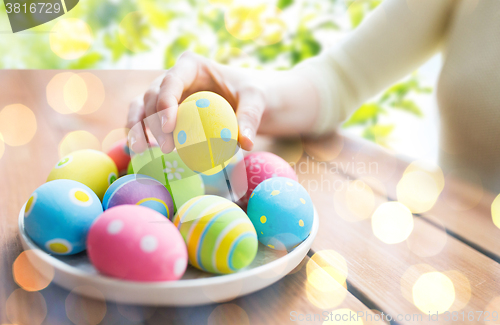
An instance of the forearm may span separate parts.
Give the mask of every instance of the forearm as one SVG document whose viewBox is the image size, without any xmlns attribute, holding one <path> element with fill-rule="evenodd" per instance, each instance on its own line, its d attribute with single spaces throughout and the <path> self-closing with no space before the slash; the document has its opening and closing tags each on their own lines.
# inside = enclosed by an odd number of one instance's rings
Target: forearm
<svg viewBox="0 0 500 325">
<path fill-rule="evenodd" d="M 343 41 L 323 53 L 318 57 L 307 61 L 296 68 L 313 82 L 318 90 L 320 99 L 320 118 L 315 127 L 317 132 L 321 133 L 333 129 L 366 100 L 372 97 L 399 79 L 410 73 L 434 54 L 438 50 L 444 35 L 453 6 L 453 0 L 385 0 L 358 28 L 345 37 Z"/>
<path fill-rule="evenodd" d="M 249 90 L 254 91 L 261 95 L 261 99 L 265 106 L 259 128 L 259 133 L 263 134 L 282 135 L 289 135 L 292 133 L 309 133 L 312 129 L 318 117 L 316 108 L 319 107 L 319 94 L 314 83 L 307 79 L 302 75 L 294 70 L 283 71 L 269 70 L 258 70 L 232 67 L 218 64 L 214 64 L 214 68 L 220 76 L 220 80 L 225 80 L 226 87 L 231 94 L 232 99 L 227 100 L 238 102 L 239 92 Z"/>
</svg>

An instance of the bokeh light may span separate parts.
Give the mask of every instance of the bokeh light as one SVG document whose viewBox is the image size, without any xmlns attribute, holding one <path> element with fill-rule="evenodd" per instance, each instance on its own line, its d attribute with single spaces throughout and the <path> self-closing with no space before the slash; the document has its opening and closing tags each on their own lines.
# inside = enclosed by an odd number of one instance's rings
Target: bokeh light
<svg viewBox="0 0 500 325">
<path fill-rule="evenodd" d="M 455 299 L 452 305 L 448 310 L 451 311 L 458 311 L 463 309 L 467 305 L 470 300 L 471 296 L 471 288 L 470 283 L 468 279 L 462 272 L 455 270 L 451 270 L 449 271 L 443 272 L 452 282 L 454 287 L 455 293 Z"/>
<path fill-rule="evenodd" d="M 335 287 L 335 289 L 330 291 L 324 291 L 318 289 L 308 281 L 305 284 L 306 296 L 309 302 L 318 308 L 325 310 L 330 309 L 337 307 L 342 304 L 347 295 L 347 289 L 335 281 L 331 282 Z"/>
<path fill-rule="evenodd" d="M 104 101 L 105 97 L 105 89 L 103 84 L 99 77 L 92 73 L 88 72 L 77 73 L 78 75 L 84 82 L 87 90 L 88 96 L 82 107 L 76 113 L 83 115 L 89 114 L 94 112 L 98 110 L 102 105 Z"/>
<path fill-rule="evenodd" d="M 248 315 L 245 310 L 236 304 L 232 303 L 227 303 L 215 307 L 208 318 L 208 325 L 226 325 L 232 324 L 249 325 L 250 321 Z"/>
<path fill-rule="evenodd" d="M 40 325 L 44 320 L 47 314 L 47 307 L 45 299 L 40 292 L 28 292 L 22 289 L 17 289 L 12 292 L 6 302 L 5 313 L 9 321 L 14 324 L 25 325 Z"/>
<path fill-rule="evenodd" d="M 84 80 L 77 74 L 72 74 L 69 78 L 65 84 L 63 88 L 63 96 L 65 105 L 69 108 L 70 111 L 75 112 L 79 111 L 84 105 L 88 98 L 88 94 L 86 85 Z"/>
<path fill-rule="evenodd" d="M 405 170 L 404 174 L 419 171 L 424 172 L 430 176 L 434 180 L 437 185 L 439 191 L 441 192 L 445 185 L 445 180 L 444 175 L 442 170 L 439 166 L 432 162 L 424 160 L 416 160 L 409 164 Z"/>
<path fill-rule="evenodd" d="M 62 139 L 59 145 L 59 154 L 60 158 L 61 158 L 75 151 L 85 149 L 101 150 L 101 145 L 98 139 L 92 134 L 88 132 L 83 130 L 76 131 L 70 132 Z"/>
<path fill-rule="evenodd" d="M 96 76 L 89 72 L 76 73 L 70 72 L 63 72 L 55 75 L 46 86 L 46 95 L 48 104 L 58 113 L 65 114 L 77 113 L 82 115 L 92 113 L 98 110 L 103 104 L 105 97 L 105 90 L 102 81 Z"/>
<path fill-rule="evenodd" d="M 414 171 L 407 173 L 405 173 L 397 185 L 397 200 L 409 208 L 412 213 L 422 213 L 431 209 L 434 205 L 439 197 L 440 191 L 434 179 L 427 173 L 420 171 Z"/>
<path fill-rule="evenodd" d="M 418 222 L 414 224 L 414 228 L 411 234 L 406 241 L 409 249 L 415 254 L 422 257 L 430 257 L 439 254 L 447 243 L 447 235 L 445 226 L 438 218 L 431 215 L 426 215 L 425 218 L 431 221 L 434 226 L 430 226 L 427 222 Z"/>
<path fill-rule="evenodd" d="M 63 72 L 55 75 L 50 81 L 47 85 L 46 90 L 46 95 L 48 104 L 57 112 L 61 114 L 70 114 L 74 112 L 66 105 L 65 100 L 64 92 L 65 86 L 70 78 L 75 74 L 71 72 Z"/>
<path fill-rule="evenodd" d="M 353 315 L 357 315 L 357 312 L 347 308 L 342 308 L 332 311 L 328 316 L 328 320 L 324 321 L 322 325 L 363 325 L 363 317 L 350 317 Z"/>
<path fill-rule="evenodd" d="M 0 132 L 0 159 L 1 159 L 5 151 L 5 146 L 2 134 Z"/>
<path fill-rule="evenodd" d="M 431 162 L 423 160 L 418 160 L 411 163 L 406 169 L 402 177 L 397 186 L 397 195 L 398 201 L 404 204 L 414 213 L 420 213 L 428 211 L 434 206 L 445 185 L 445 179 L 441 168 L 437 165 Z"/>
<path fill-rule="evenodd" d="M 384 202 L 377 208 L 372 216 L 372 229 L 375 236 L 383 242 L 389 244 L 395 244 L 406 240 L 411 233 L 414 225 L 412 212 L 407 207 L 399 202 Z"/>
<path fill-rule="evenodd" d="M 500 227 L 500 193 L 494 200 L 492 203 L 491 208 L 491 213 L 493 222 L 499 229 Z M 1 158 L 1 153 L 0 155 Z M 0 151 L 1 152 L 1 148 Z"/>
<path fill-rule="evenodd" d="M 323 309 L 330 309 L 339 306 L 344 300 L 347 294 L 346 281 L 348 273 L 348 269 L 346 261 L 340 254 L 332 250 L 324 250 L 316 253 L 307 261 L 306 268 L 307 279 L 305 288 L 307 297 L 310 302 L 317 307 Z"/>
<path fill-rule="evenodd" d="M 119 128 L 113 130 L 109 132 L 103 140 L 102 143 L 102 151 L 104 152 L 108 152 L 117 142 L 122 141 L 127 139 L 127 135 L 129 131 L 129 129 L 125 128 Z"/>
<path fill-rule="evenodd" d="M 430 312 L 433 313 L 443 313 L 451 307 L 455 299 L 455 291 L 453 283 L 447 276 L 440 272 L 429 272 L 420 276 L 413 286 L 412 293 L 414 303 L 416 307 L 426 314 Z"/>
<path fill-rule="evenodd" d="M 97 325 L 102 321 L 107 311 L 104 295 L 97 289 L 91 286 L 79 286 L 72 290 L 67 297 L 65 301 L 65 308 L 67 317 L 76 325 Z M 98 299 L 93 299 L 82 296 L 81 292 L 91 296 L 100 298 Z"/>
<path fill-rule="evenodd" d="M 4 107 L 0 112 L 0 132 L 3 137 L 3 142 L 10 146 L 20 146 L 29 143 L 34 136 L 37 130 L 37 123 L 35 115 L 29 108 L 21 104 L 12 104 Z"/>
<path fill-rule="evenodd" d="M 447 310 L 451 312 L 463 309 L 469 303 L 471 296 L 471 286 L 469 280 L 462 272 L 455 270 L 450 270 L 443 272 L 438 272 L 433 266 L 426 264 L 417 264 L 412 266 L 401 276 L 401 288 L 403 297 L 416 305 L 419 303 L 418 308 L 427 314 L 429 311 L 421 308 L 432 308 L 431 312 L 435 314 L 439 309 L 442 312 Z M 425 303 L 420 300 L 415 301 L 415 292 L 423 300 L 427 299 L 427 296 L 437 296 L 428 300 L 429 306 L 425 307 Z M 450 288 L 450 283 L 452 283 L 453 293 Z M 427 274 L 435 274 L 430 276 Z"/>
<path fill-rule="evenodd" d="M 337 288 L 337 283 L 346 286 L 346 282 L 348 271 L 347 263 L 344 257 L 334 250 L 323 250 L 314 254 L 308 262 L 306 267 L 307 279 L 313 286 L 319 290 L 326 291 L 331 291 Z"/>
<path fill-rule="evenodd" d="M 477 206 L 483 197 L 484 191 L 482 181 L 479 175 L 475 172 L 466 168 L 461 168 L 450 171 L 446 176 L 447 182 L 442 197 L 448 206 L 457 211 L 466 211 L 472 209 Z"/>
<path fill-rule="evenodd" d="M 57 24 L 55 24 L 51 31 L 50 38 L 50 47 L 54 53 L 63 59 L 72 60 L 79 58 L 85 54 L 93 43 L 93 38 L 90 26 L 82 20 L 75 18 L 60 19 Z"/>
<path fill-rule="evenodd" d="M 21 252 L 13 264 L 13 276 L 16 283 L 22 288 L 27 291 L 38 291 L 47 287 L 51 282 L 54 276 L 54 268 L 48 264 L 39 263 L 33 264 L 32 261 L 36 261 L 35 252 L 31 250 Z"/>
<path fill-rule="evenodd" d="M 413 297 L 412 293 L 413 287 L 416 282 L 420 276 L 426 273 L 434 272 L 437 270 L 430 265 L 422 263 L 423 264 L 416 264 L 409 267 L 404 273 L 401 277 L 400 281 L 402 296 L 409 302 L 413 303 Z"/>
<path fill-rule="evenodd" d="M 337 214 L 347 221 L 354 222 L 370 218 L 375 209 L 375 203 L 376 201 L 374 193 L 370 186 L 361 180 L 348 181 L 340 190 L 335 191 L 334 196 L 334 207 Z M 363 204 L 359 204 L 359 202 L 363 202 Z"/>
</svg>

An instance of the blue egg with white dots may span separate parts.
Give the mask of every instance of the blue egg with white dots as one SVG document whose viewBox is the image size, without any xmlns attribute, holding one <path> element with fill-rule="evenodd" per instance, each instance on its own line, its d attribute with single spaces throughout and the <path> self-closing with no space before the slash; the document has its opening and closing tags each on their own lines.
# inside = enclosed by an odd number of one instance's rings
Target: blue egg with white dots
<svg viewBox="0 0 500 325">
<path fill-rule="evenodd" d="M 210 106 L 210 101 L 208 99 L 204 98 L 200 99 L 199 98 L 196 102 L 196 106 L 200 108 L 205 108 L 209 106 Z"/>
<path fill-rule="evenodd" d="M 178 141 L 180 144 L 184 144 L 186 142 L 187 138 L 186 132 L 182 130 L 182 131 L 179 132 L 177 136 L 178 137 Z"/>
<path fill-rule="evenodd" d="M 52 254 L 61 255 L 72 255 L 85 250 L 87 233 L 92 223 L 103 211 L 101 203 L 96 194 L 87 186 L 74 180 L 58 179 L 44 184 L 34 191 L 25 205 L 24 218 L 24 225 L 26 233 L 40 248 Z"/>
<path fill-rule="evenodd" d="M 290 251 L 298 245 L 308 237 L 311 231 L 314 217 L 314 208 L 310 197 L 305 188 L 297 182 L 288 178 L 282 177 L 274 177 L 261 182 L 254 190 L 251 195 L 248 203 L 247 214 L 256 229 L 259 241 L 270 248 L 278 250 L 285 250 Z"/>
</svg>

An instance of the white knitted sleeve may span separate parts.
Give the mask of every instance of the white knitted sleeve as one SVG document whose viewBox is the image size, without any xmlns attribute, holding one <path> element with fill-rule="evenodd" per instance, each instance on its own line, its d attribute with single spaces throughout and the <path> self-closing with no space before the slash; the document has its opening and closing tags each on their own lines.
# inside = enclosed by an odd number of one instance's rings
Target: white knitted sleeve
<svg viewBox="0 0 500 325">
<path fill-rule="evenodd" d="M 313 133 L 320 134 L 333 130 L 364 102 L 398 80 L 410 73 L 436 53 L 442 41 L 454 7 L 454 0 L 385 0 L 359 26 L 335 46 L 325 51 L 317 57 L 305 61 L 295 67 L 296 71 L 315 84 L 318 93 L 320 106 L 320 113 Z"/>
</svg>

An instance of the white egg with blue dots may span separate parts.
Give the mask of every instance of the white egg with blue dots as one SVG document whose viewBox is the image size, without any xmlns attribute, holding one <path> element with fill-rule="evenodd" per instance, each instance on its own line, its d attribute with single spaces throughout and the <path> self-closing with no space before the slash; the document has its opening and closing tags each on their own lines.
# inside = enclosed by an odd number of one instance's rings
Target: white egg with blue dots
<svg viewBox="0 0 500 325">
<path fill-rule="evenodd" d="M 41 248 L 50 253 L 58 255 L 69 255 L 78 253 L 85 250 L 87 233 L 92 223 L 103 211 L 101 203 L 98 197 L 88 186 L 73 180 L 60 179 L 48 182 L 36 189 L 26 203 L 24 217 L 24 224 L 26 232 L 33 241 Z"/>
<path fill-rule="evenodd" d="M 308 237 L 311 231 L 314 217 L 314 208 L 310 197 L 305 188 L 297 182 L 288 178 L 282 177 L 276 177 L 265 180 L 258 185 L 252 193 L 249 200 L 247 211 L 248 216 L 256 229 L 259 241 L 263 244 L 273 249 L 290 251 Z"/>
</svg>

